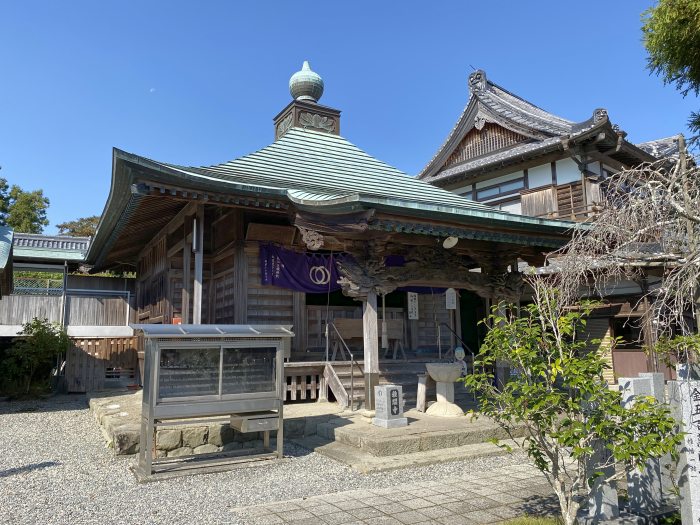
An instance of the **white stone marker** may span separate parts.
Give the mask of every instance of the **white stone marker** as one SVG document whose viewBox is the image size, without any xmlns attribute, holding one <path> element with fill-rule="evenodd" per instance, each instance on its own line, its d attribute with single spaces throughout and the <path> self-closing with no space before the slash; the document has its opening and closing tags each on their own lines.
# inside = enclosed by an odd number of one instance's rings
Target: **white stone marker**
<svg viewBox="0 0 700 525">
<path fill-rule="evenodd" d="M 375 387 L 375 416 L 372 421 L 374 425 L 386 428 L 406 427 L 408 423 L 403 414 L 403 406 L 402 387 L 399 385 L 380 385 Z"/>
<path fill-rule="evenodd" d="M 615 467 L 614 463 L 602 468 L 600 467 L 610 461 L 610 451 L 606 449 L 601 441 L 596 441 L 593 445 L 595 451 L 589 460 L 588 471 L 588 475 L 592 474 L 591 470 L 601 472 L 602 476 L 596 479 L 590 490 L 588 504 L 588 516 L 589 520 L 580 520 L 582 521 L 596 523 L 602 520 L 612 520 L 619 517 L 619 507 L 617 490 L 609 482 L 604 481 L 615 474 Z"/>
<path fill-rule="evenodd" d="M 680 492 L 681 520 L 684 525 L 700 524 L 700 381 L 668 381 L 669 395 L 672 412 L 681 425 L 681 431 L 686 432 L 684 440 L 680 446 L 680 454 L 677 473 Z"/>
<path fill-rule="evenodd" d="M 660 458 L 660 461 L 662 497 L 667 498 L 671 497 L 675 492 L 673 480 L 673 474 L 674 462 L 670 454 L 666 454 Z M 647 378 L 651 379 L 652 391 L 652 395 L 660 404 L 667 404 L 666 398 L 665 377 L 663 373 L 655 372 L 638 373 L 639 378 Z"/>
<path fill-rule="evenodd" d="M 646 513 L 659 509 L 662 505 L 661 470 L 659 457 L 647 460 L 643 469 L 633 469 L 627 472 L 628 498 L 630 511 L 634 513 Z M 652 378 L 619 378 L 618 382 L 622 395 L 622 403 L 624 408 L 633 408 L 636 396 L 653 396 Z"/>
</svg>

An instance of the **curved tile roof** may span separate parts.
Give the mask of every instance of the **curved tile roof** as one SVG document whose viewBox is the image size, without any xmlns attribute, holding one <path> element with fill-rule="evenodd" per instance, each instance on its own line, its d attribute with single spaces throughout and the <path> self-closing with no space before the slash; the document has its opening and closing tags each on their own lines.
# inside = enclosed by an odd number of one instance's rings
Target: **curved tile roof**
<svg viewBox="0 0 700 525">
<path fill-rule="evenodd" d="M 189 173 L 226 182 L 287 190 L 290 198 L 308 201 L 330 201 L 349 198 L 351 195 L 381 197 L 420 203 L 437 204 L 473 210 L 490 211 L 491 207 L 474 202 L 410 176 L 394 167 L 371 156 L 341 136 L 293 127 L 281 138 L 272 144 L 253 153 L 225 163 L 202 167 L 187 167 L 164 164 L 169 167 Z"/>
<path fill-rule="evenodd" d="M 90 244 L 90 237 L 55 236 L 51 236 L 39 234 L 15 233 L 13 245 L 14 245 L 14 257 L 17 259 L 47 259 L 64 261 L 65 260 L 78 262 L 84 260 Z"/>
</svg>

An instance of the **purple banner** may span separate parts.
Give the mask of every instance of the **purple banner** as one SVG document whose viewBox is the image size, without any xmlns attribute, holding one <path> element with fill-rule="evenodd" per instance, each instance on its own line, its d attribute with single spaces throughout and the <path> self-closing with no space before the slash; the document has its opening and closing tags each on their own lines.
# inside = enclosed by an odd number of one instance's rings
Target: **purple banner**
<svg viewBox="0 0 700 525">
<path fill-rule="evenodd" d="M 336 291 L 341 288 L 337 282 L 339 277 L 336 265 L 337 256 L 312 253 L 299 253 L 273 245 L 265 244 L 260 246 L 261 285 L 272 285 L 303 292 L 312 293 L 323 293 Z"/>
</svg>

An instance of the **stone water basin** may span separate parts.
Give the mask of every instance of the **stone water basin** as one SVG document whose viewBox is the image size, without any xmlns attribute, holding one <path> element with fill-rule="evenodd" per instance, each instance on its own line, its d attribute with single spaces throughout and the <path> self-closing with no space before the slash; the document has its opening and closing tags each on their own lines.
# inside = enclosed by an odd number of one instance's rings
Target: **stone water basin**
<svg viewBox="0 0 700 525">
<path fill-rule="evenodd" d="M 461 377 L 462 370 L 460 365 L 455 363 L 427 363 L 425 366 L 432 379 L 437 382 L 454 383 Z"/>
</svg>

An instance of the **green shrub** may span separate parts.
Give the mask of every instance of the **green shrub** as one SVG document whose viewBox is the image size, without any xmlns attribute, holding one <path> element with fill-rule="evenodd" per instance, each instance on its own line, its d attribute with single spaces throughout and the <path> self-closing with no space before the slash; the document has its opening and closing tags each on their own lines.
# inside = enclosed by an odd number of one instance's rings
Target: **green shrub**
<svg viewBox="0 0 700 525">
<path fill-rule="evenodd" d="M 50 322 L 46 319 L 35 319 L 25 324 L 10 348 L 5 353 L 5 358 L 2 363 L 2 371 L 1 375 L 5 383 L 5 389 L 9 392 L 22 390 L 29 393 L 36 375 L 46 373 L 46 378 L 54 363 L 61 355 L 66 353 L 70 345 L 70 340 L 66 332 L 60 325 Z M 41 386 L 48 387 L 49 381 L 41 380 Z"/>
</svg>

